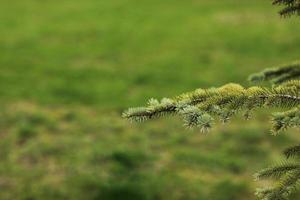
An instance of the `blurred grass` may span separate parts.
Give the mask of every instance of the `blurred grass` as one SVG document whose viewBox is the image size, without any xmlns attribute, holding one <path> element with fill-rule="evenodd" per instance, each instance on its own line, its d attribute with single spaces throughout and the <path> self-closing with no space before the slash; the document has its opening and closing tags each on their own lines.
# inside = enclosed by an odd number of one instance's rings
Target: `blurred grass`
<svg viewBox="0 0 300 200">
<path fill-rule="evenodd" d="M 273 137 L 268 132 L 268 118 L 266 114 L 257 115 L 258 120 L 248 122 L 236 120 L 229 126 L 217 126 L 211 135 L 202 135 L 196 130 L 187 132 L 175 118 L 138 125 L 129 123 L 120 118 L 121 111 L 129 106 L 142 105 L 148 97 L 172 96 L 200 87 L 218 86 L 228 82 L 238 82 L 248 86 L 246 79 L 248 75 L 263 68 L 298 59 L 300 47 L 299 19 L 280 20 L 269 1 L 206 0 L 166 1 L 126 0 L 98 1 L 94 0 L 78 1 L 28 0 L 15 2 L 0 2 L 0 104 L 0 199 L 9 200 L 65 199 L 114 200 L 121 199 L 140 200 L 167 199 L 174 200 L 185 199 L 210 200 L 255 199 L 253 192 L 258 183 L 253 182 L 252 174 L 274 161 L 278 161 L 281 149 L 298 141 L 294 133 Z"/>
</svg>

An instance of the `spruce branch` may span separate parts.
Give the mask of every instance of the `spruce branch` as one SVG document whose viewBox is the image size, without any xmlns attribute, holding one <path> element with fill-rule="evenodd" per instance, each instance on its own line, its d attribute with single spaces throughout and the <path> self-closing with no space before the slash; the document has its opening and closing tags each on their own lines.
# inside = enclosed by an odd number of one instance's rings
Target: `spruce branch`
<svg viewBox="0 0 300 200">
<path fill-rule="evenodd" d="M 154 99 L 150 99 L 145 107 L 130 108 L 123 113 L 123 117 L 131 121 L 135 121 L 139 122 L 169 115 L 177 115 L 181 117 L 185 126 L 190 128 L 195 127 L 199 128 L 201 132 L 208 132 L 214 123 L 214 118 L 218 118 L 223 122 L 228 122 L 233 115 L 244 112 L 244 116 L 248 119 L 251 113 L 257 109 L 265 107 L 285 108 L 288 111 L 273 114 L 272 119 L 272 131 L 275 133 L 294 127 L 300 127 L 300 80 L 293 80 L 300 78 L 300 63 L 289 64 L 282 67 L 268 69 L 251 77 L 250 80 L 255 81 L 261 81 L 266 80 L 275 83 L 272 87 L 266 87 L 254 86 L 249 88 L 245 88 L 238 84 L 231 83 L 218 88 L 198 89 L 194 91 L 182 94 L 173 98 L 165 98 L 160 101 Z M 293 163 L 283 162 L 283 163 L 263 170 L 255 174 L 256 180 L 267 178 L 275 178 L 279 179 L 277 184 L 271 188 L 258 189 L 256 193 L 260 199 L 267 200 L 285 200 L 297 189 L 300 182 L 300 163 Z M 284 153 L 287 158 L 294 157 L 300 155 L 300 145 L 286 149 Z"/>
<path fill-rule="evenodd" d="M 279 178 L 289 172 L 295 170 L 300 170 L 300 164 L 290 163 L 282 163 L 277 165 L 276 165 L 272 167 L 267 168 L 260 171 L 254 175 L 255 179 L 258 180 L 268 178 Z"/>
<path fill-rule="evenodd" d="M 299 156 L 300 154 L 300 145 L 296 145 L 298 146 L 295 146 L 288 148 L 284 151 L 284 154 L 287 158 Z"/>
<path fill-rule="evenodd" d="M 285 107 L 279 97 L 269 101 L 279 106 L 285 108 L 289 107 L 292 108 L 287 111 L 273 114 L 272 119 L 272 131 L 275 133 L 286 130 L 287 128 L 298 127 L 300 126 L 300 108 L 297 102 L 299 97 L 300 85 L 300 81 L 295 79 L 300 79 L 300 64 L 296 62 L 293 64 L 275 68 L 267 69 L 257 74 L 252 75 L 249 79 L 254 82 L 263 81 L 270 81 L 276 85 L 272 87 L 275 93 L 283 98 L 289 98 L 288 105 Z M 289 163 L 285 162 L 263 170 L 255 174 L 257 180 L 265 178 L 275 178 L 279 179 L 278 183 L 274 187 L 259 189 L 256 193 L 259 198 L 263 200 L 287 200 L 292 193 L 299 189 L 300 179 L 300 164 L 299 161 L 296 163 Z M 300 145 L 292 147 L 285 150 L 284 153 L 287 158 L 294 157 L 300 155 Z M 285 1 L 277 1 L 279 3 Z"/>
<path fill-rule="evenodd" d="M 300 62 L 294 62 L 294 63 L 281 66 L 273 68 L 268 68 L 264 70 L 261 72 L 251 75 L 249 78 L 250 81 L 253 82 L 269 81 L 275 84 L 280 84 L 290 80 L 300 79 Z"/>
<path fill-rule="evenodd" d="M 294 192 L 299 189 L 300 183 L 300 164 L 298 160 L 297 163 L 289 163 L 285 162 L 281 164 L 270 167 L 259 172 L 255 174 L 256 180 L 268 178 L 275 178 L 279 179 L 278 183 L 272 188 L 265 188 L 257 190 L 256 195 L 261 199 L 266 200 L 287 199 Z M 288 158 L 296 156 L 300 154 L 300 145 L 288 148 L 284 152 L 285 156 Z"/>
<path fill-rule="evenodd" d="M 161 100 L 161 102 L 153 98 L 148 101 L 148 106 L 146 107 L 142 107 L 130 108 L 122 114 L 123 117 L 133 121 L 141 122 L 146 120 L 162 116 L 167 114 L 171 114 L 175 112 L 176 112 L 176 108 L 177 108 L 173 100 L 165 98 Z"/>
<path fill-rule="evenodd" d="M 288 128 L 299 127 L 300 125 L 300 112 L 299 108 L 294 108 L 290 110 L 285 112 L 277 113 L 273 114 L 272 121 L 272 131 L 276 133 L 282 131 L 286 130 Z"/>
<path fill-rule="evenodd" d="M 279 14 L 284 17 L 288 17 L 292 15 L 300 15 L 300 1 L 298 0 L 271 0 L 273 1 L 273 5 L 279 5 L 284 7 L 279 11 Z"/>
<path fill-rule="evenodd" d="M 298 88 L 300 88 L 300 81 L 297 82 L 293 81 L 272 88 L 262 87 L 256 87 L 244 88 L 240 85 L 231 83 L 218 88 L 200 89 L 180 95 L 174 98 L 170 99 L 165 98 L 160 101 L 154 99 L 150 99 L 148 105 L 144 107 L 130 108 L 123 113 L 123 117 L 133 121 L 141 122 L 147 120 L 160 117 L 167 115 L 178 115 L 182 117 L 186 126 L 191 127 L 193 126 L 198 127 L 202 130 L 208 130 L 212 127 L 213 116 L 218 117 L 222 122 L 226 122 L 234 115 L 244 110 L 246 116 L 248 117 L 250 112 L 258 108 L 265 107 L 291 108 L 300 105 L 300 96 Z M 278 116 L 274 117 L 274 130 L 281 130 L 288 126 L 281 125 L 282 117 Z"/>
<path fill-rule="evenodd" d="M 295 164 L 288 164 L 290 165 L 285 165 L 267 169 L 260 172 L 258 176 L 261 176 L 262 178 L 269 177 L 275 177 L 280 178 L 279 182 L 272 188 L 261 189 L 257 190 L 256 195 L 260 198 L 264 200 L 277 200 L 282 199 L 286 200 L 292 193 L 298 189 L 300 181 L 300 170 L 299 165 Z"/>
</svg>

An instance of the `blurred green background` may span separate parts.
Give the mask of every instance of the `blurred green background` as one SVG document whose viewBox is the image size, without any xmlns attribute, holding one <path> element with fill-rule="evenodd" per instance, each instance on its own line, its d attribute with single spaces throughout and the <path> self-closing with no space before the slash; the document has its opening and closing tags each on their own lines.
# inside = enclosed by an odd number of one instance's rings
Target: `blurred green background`
<svg viewBox="0 0 300 200">
<path fill-rule="evenodd" d="M 267 184 L 253 181 L 252 173 L 281 159 L 280 152 L 285 147 L 298 142 L 295 131 L 275 137 L 270 135 L 269 115 L 265 113 L 256 114 L 255 120 L 247 121 L 236 119 L 229 125 L 217 125 L 209 135 L 203 135 L 197 130 L 185 130 L 178 119 L 166 119 L 139 124 L 131 124 L 121 118 L 122 111 L 128 107 L 143 105 L 149 97 L 161 98 L 165 96 L 172 96 L 201 87 L 219 86 L 228 82 L 237 82 L 249 86 L 246 80 L 249 74 L 268 67 L 298 59 L 300 48 L 300 18 L 282 19 L 276 13 L 278 8 L 272 7 L 270 1 L 252 0 L 104 0 L 21 0 L 17 1 L 0 1 L 0 140 L 0 200 L 218 200 L 249 200 L 256 199 L 253 193 L 256 187 Z"/>
</svg>

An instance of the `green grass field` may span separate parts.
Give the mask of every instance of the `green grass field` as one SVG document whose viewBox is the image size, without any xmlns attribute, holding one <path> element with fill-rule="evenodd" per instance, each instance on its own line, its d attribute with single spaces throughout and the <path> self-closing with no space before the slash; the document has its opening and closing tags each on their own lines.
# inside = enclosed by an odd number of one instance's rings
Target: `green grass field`
<svg viewBox="0 0 300 200">
<path fill-rule="evenodd" d="M 246 76 L 265 68 L 299 59 L 300 43 L 300 18 L 282 19 L 276 14 L 278 8 L 273 7 L 268 0 L 239 1 L 235 0 L 163 0 L 87 0 L 83 1 L 28 0 L 15 2 L 0 1 L 0 138 L 0 200 L 218 200 L 255 200 L 254 189 L 265 182 L 254 182 L 252 175 L 256 171 L 280 160 L 281 149 L 297 142 L 297 129 L 275 137 L 270 135 L 268 113 L 260 113 L 251 121 L 234 120 L 230 125 L 218 125 L 209 135 L 203 135 L 197 130 L 185 130 L 178 119 L 167 119 L 141 124 L 131 124 L 121 118 L 122 111 L 128 107 L 142 105 L 151 97 L 161 98 L 165 96 L 171 96 L 200 87 L 219 86 L 228 82 L 237 82 L 249 86 Z"/>
</svg>

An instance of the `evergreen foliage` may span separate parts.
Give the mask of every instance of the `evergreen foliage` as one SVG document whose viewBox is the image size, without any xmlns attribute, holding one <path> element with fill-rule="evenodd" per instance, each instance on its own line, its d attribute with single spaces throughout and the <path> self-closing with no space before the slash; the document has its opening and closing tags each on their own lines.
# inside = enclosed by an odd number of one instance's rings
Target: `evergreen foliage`
<svg viewBox="0 0 300 200">
<path fill-rule="evenodd" d="M 289 128 L 295 128 L 300 127 L 300 62 L 294 62 L 294 63 L 273 68 L 270 68 L 249 77 L 250 81 L 256 83 L 263 81 L 268 81 L 273 84 L 269 87 L 254 86 L 246 88 L 238 84 L 232 83 L 217 88 L 199 89 L 171 98 L 164 98 L 160 101 L 156 99 L 151 98 L 146 106 L 134 108 L 130 108 L 123 113 L 123 117 L 131 121 L 140 122 L 169 115 L 177 115 L 181 117 L 185 126 L 190 128 L 195 127 L 199 128 L 201 132 L 208 132 L 213 126 L 215 119 L 219 119 L 223 123 L 228 122 L 232 116 L 242 113 L 245 119 L 249 119 L 253 112 L 259 108 L 267 108 L 271 107 L 285 109 L 286 111 L 272 114 L 272 132 L 276 134 Z M 269 168 L 263 170 L 255 174 L 256 180 L 271 178 L 279 179 L 276 185 L 270 188 L 266 188 L 258 189 L 256 193 L 259 198 L 263 200 L 285 200 L 300 187 L 300 163 L 297 159 L 300 154 L 300 144 L 286 149 L 284 152 L 286 159 L 296 158 L 293 162 L 284 162 Z M 282 5 L 283 9 L 279 12 L 281 16 L 300 15 L 300 0 L 273 0 L 273 5 Z"/>
<path fill-rule="evenodd" d="M 186 93 L 170 99 L 165 98 L 160 101 L 154 99 L 150 99 L 147 106 L 127 109 L 122 116 L 130 120 L 139 122 L 167 115 L 178 115 L 182 117 L 184 124 L 188 127 L 198 127 L 204 132 L 208 130 L 212 125 L 214 118 L 219 118 L 221 122 L 226 123 L 234 114 L 243 113 L 244 117 L 248 120 L 255 109 L 263 107 L 292 108 L 289 112 L 277 113 L 273 114 L 273 131 L 276 133 L 289 127 L 296 127 L 300 122 L 300 113 L 297 107 L 300 105 L 300 97 L 299 93 L 300 84 L 300 80 L 290 80 L 280 85 L 274 86 L 270 88 L 256 86 L 248 88 L 245 88 L 238 84 L 231 83 L 218 88 L 198 89 L 192 92 Z M 273 79 L 277 79 L 276 75 Z"/>
<path fill-rule="evenodd" d="M 298 0 L 273 0 L 273 4 L 276 5 L 282 5 L 283 7 L 279 12 L 281 16 L 290 16 L 294 14 L 299 15 L 300 15 L 300 1 Z"/>
<path fill-rule="evenodd" d="M 150 99 L 146 107 L 131 108 L 124 112 L 122 116 L 132 121 L 140 122 L 168 115 L 179 115 L 183 120 L 183 124 L 188 127 L 198 127 L 202 133 L 210 130 L 214 123 L 214 119 L 217 118 L 223 123 L 228 122 L 232 116 L 242 112 L 246 119 L 250 119 L 249 118 L 255 109 L 272 107 L 285 109 L 288 111 L 272 114 L 272 132 L 276 134 L 287 129 L 300 126 L 300 80 L 295 80 L 300 78 L 299 67 L 298 62 L 290 65 L 284 65 L 281 67 L 267 69 L 257 74 L 250 76 L 250 80 L 257 82 L 258 81 L 267 80 L 275 84 L 270 87 L 266 87 L 254 86 L 249 88 L 245 88 L 238 84 L 231 83 L 218 88 L 200 89 L 177 96 L 173 98 L 165 98 L 160 101 L 154 99 Z M 300 162 L 290 163 L 285 162 L 263 170 L 255 175 L 256 179 L 273 178 L 278 178 L 279 182 L 273 188 L 261 189 L 257 190 L 257 195 L 264 200 L 281 200 L 285 199 L 295 190 L 300 183 Z M 297 157 L 300 153 L 300 145 L 289 148 L 284 151 L 286 158 Z"/>
</svg>

